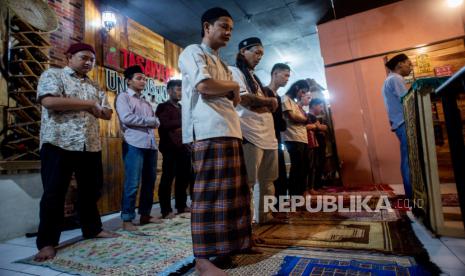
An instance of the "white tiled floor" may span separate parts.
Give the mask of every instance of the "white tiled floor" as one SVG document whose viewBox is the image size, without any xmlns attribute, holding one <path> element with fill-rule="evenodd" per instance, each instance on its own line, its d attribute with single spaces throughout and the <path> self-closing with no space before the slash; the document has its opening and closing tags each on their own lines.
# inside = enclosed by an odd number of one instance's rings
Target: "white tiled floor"
<svg viewBox="0 0 465 276">
<path fill-rule="evenodd" d="M 439 239 L 435 238 L 426 228 L 409 214 L 414 221 L 412 225 L 417 236 L 428 251 L 431 258 L 443 271 L 444 275 L 461 276 L 465 275 L 465 239 L 461 239 L 445 237 Z M 71 275 L 42 267 L 13 263 L 14 261 L 31 256 L 36 253 L 35 238 L 18 237 L 0 244 L 0 276 L 33 275 L 55 276 L 60 275 L 60 276 Z M 62 233 L 60 241 L 61 242 L 71 239 L 80 237 L 81 233 L 79 229 L 76 230 L 66 231 Z M 119 214 L 112 214 L 102 218 L 102 221 L 105 222 L 119 216 Z M 159 212 L 156 204 L 153 209 Z"/>
</svg>

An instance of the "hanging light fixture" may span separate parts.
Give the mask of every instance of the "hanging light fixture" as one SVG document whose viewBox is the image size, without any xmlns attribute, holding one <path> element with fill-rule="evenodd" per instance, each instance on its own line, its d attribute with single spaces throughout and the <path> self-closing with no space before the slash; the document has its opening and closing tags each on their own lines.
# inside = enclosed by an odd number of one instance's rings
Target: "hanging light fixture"
<svg viewBox="0 0 465 276">
<path fill-rule="evenodd" d="M 111 31 L 111 29 L 115 27 L 116 23 L 116 18 L 115 14 L 111 11 L 103 11 L 102 14 L 102 26 L 106 31 L 107 33 Z"/>
</svg>

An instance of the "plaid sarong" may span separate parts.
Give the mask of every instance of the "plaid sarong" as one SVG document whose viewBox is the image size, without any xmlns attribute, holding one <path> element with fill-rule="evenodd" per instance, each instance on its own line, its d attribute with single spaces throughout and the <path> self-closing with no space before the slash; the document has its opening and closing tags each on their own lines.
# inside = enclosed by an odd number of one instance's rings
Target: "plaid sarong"
<svg viewBox="0 0 465 276">
<path fill-rule="evenodd" d="M 250 196 L 241 143 L 240 139 L 227 137 L 209 139 L 193 142 L 193 166 L 196 177 L 193 189 L 191 212 L 191 225 L 194 257 L 199 258 L 207 258 L 217 256 L 233 254 L 251 247 L 251 223 Z"/>
</svg>

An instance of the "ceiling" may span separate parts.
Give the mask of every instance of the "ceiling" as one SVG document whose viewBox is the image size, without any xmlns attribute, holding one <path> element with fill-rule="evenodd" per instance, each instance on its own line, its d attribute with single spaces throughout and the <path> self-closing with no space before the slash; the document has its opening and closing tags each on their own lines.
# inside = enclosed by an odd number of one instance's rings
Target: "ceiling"
<svg viewBox="0 0 465 276">
<path fill-rule="evenodd" d="M 110 7 L 140 23 L 182 47 L 201 41 L 200 31 L 201 29 L 200 18 L 203 12 L 212 7 L 219 6 L 228 10 L 234 19 L 234 29 L 232 38 L 227 47 L 220 51 L 221 56 L 230 64 L 234 64 L 238 44 L 242 39 L 253 36 L 259 37 L 264 45 L 265 55 L 255 71 L 263 83 L 267 84 L 270 80 L 269 73 L 273 65 L 278 62 L 284 62 L 289 64 L 292 70 L 290 83 L 300 78 L 313 78 L 325 88 L 324 65 L 321 55 L 317 30 L 317 24 L 394 2 L 399 0 L 265 0 L 224 0 L 220 1 L 206 0 L 173 0 L 167 1 L 159 0 L 155 1 L 139 0 L 102 0 L 102 8 Z"/>
</svg>

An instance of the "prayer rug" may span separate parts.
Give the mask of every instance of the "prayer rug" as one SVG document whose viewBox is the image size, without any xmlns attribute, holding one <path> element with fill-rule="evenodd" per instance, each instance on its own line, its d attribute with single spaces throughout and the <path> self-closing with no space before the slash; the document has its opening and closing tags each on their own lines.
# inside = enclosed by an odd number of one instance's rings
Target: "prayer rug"
<svg viewBox="0 0 465 276">
<path fill-rule="evenodd" d="M 341 195 L 383 195 L 394 196 L 395 194 L 393 190 L 389 185 L 385 184 L 377 184 L 375 185 L 366 185 L 353 187 L 335 186 L 331 186 L 323 188 L 316 190 L 316 195 L 332 195 L 336 194 Z"/>
<path fill-rule="evenodd" d="M 460 206 L 458 198 L 458 194 L 443 194 L 441 195 L 442 201 L 442 206 L 447 207 L 458 207 Z"/>
<path fill-rule="evenodd" d="M 364 249 L 388 252 L 392 252 L 393 249 L 389 234 L 389 224 L 386 222 L 350 221 L 322 221 L 300 220 L 294 220 L 287 224 L 265 225 L 257 228 L 254 233 L 264 240 L 264 246 L 274 246 L 283 247 L 294 246 L 313 247 L 332 248 L 355 249 Z"/>
<path fill-rule="evenodd" d="M 122 235 L 118 238 L 106 239 L 95 239 L 83 240 L 71 245 L 59 249 L 57 255 L 54 259 L 42 263 L 34 262 L 31 257 L 16 262 L 47 267 L 56 270 L 81 275 L 167 275 L 193 262 L 190 223 L 190 216 L 183 214 L 161 224 L 150 224 L 139 227 L 139 232 L 116 231 Z"/>
<path fill-rule="evenodd" d="M 275 275 L 289 275 L 284 271 L 289 269 L 292 264 L 286 260 L 290 258 L 306 258 L 316 260 L 320 263 L 349 262 L 368 263 L 379 266 L 385 265 L 389 264 L 396 267 L 400 270 L 407 269 L 410 271 L 414 268 L 419 269 L 417 263 L 412 257 L 380 254 L 376 253 L 365 253 L 356 251 L 319 249 L 298 248 L 288 249 L 284 249 L 259 247 L 263 254 L 247 255 L 248 254 L 233 256 L 233 264 L 223 270 L 229 275 L 243 275 L 252 276 Z M 198 275 L 193 269 L 186 274 L 189 275 Z M 347 274 L 350 275 L 368 275 L 366 274 Z M 411 274 L 399 274 L 396 275 L 413 275 Z M 428 275 L 426 274 L 415 274 L 418 275 Z M 323 274 L 326 275 L 334 275 L 332 274 Z M 345 274 L 337 274 L 340 275 L 347 275 Z"/>
<path fill-rule="evenodd" d="M 309 275 L 328 275 L 373 275 L 382 276 L 411 275 L 429 275 L 420 266 L 416 265 L 405 266 L 399 265 L 395 262 L 378 262 L 354 260 L 323 259 L 315 258 L 308 258 L 293 256 L 286 256 L 280 270 L 276 275 L 288 275 L 292 276 Z"/>
<path fill-rule="evenodd" d="M 332 220 L 333 221 L 350 220 L 355 221 L 395 221 L 401 218 L 400 210 L 393 210 L 393 212 L 389 212 L 386 210 L 380 210 L 380 212 L 370 212 L 366 211 L 358 212 L 316 212 L 300 211 L 292 213 L 289 213 L 289 222 L 298 221 L 300 220 L 321 221 L 327 220 L 328 221 Z"/>
<path fill-rule="evenodd" d="M 366 250 L 370 250 L 389 253 L 393 252 L 406 255 L 417 253 L 416 249 L 424 248 L 416 236 L 411 226 L 411 222 L 405 214 L 402 218 L 395 221 L 355 221 L 351 220 L 335 221 L 331 220 L 325 221 L 315 221 L 303 219 L 290 220 L 288 224 L 263 225 L 256 228 L 253 233 L 265 241 L 263 246 L 280 247 L 298 246 L 303 247 L 332 248 Z"/>
</svg>

